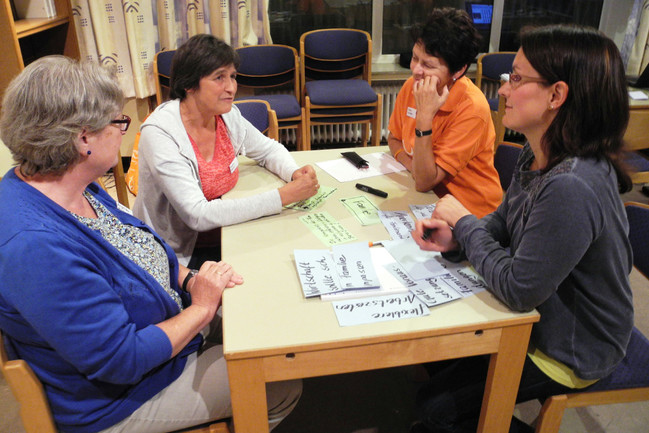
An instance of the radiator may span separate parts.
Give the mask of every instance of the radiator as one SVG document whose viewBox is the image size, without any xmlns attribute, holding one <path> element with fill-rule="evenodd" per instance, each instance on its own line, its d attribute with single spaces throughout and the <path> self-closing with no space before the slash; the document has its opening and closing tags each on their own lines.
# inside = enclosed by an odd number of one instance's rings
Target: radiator
<svg viewBox="0 0 649 433">
<path fill-rule="evenodd" d="M 312 140 L 312 144 L 360 144 L 362 131 L 361 124 L 332 124 L 330 125 L 321 125 L 313 126 L 311 132 Z M 398 93 L 403 83 L 402 79 L 395 81 L 384 81 L 378 82 L 372 85 L 373 89 L 378 93 L 382 94 L 383 100 L 381 126 L 381 141 L 387 142 L 389 121 L 396 99 Z M 292 147 L 296 145 L 296 137 L 294 129 L 280 130 L 280 142 Z"/>
</svg>

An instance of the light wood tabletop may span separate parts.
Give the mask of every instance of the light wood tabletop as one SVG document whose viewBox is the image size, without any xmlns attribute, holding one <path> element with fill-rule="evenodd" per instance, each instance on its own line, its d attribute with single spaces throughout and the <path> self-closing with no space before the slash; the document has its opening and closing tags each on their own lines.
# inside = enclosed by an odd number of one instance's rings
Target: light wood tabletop
<svg viewBox="0 0 649 433">
<path fill-rule="evenodd" d="M 286 209 L 279 214 L 224 228 L 222 239 L 223 259 L 244 277 L 244 285 L 226 290 L 223 301 L 224 351 L 228 366 L 235 428 L 238 433 L 268 432 L 265 382 L 377 369 L 482 354 L 492 354 L 479 427 L 480 432 L 508 432 L 523 363 L 532 325 L 540 316 L 536 313 L 513 313 L 487 292 L 431 308 L 430 316 L 345 327 L 339 326 L 331 303 L 315 298 L 305 299 L 299 281 L 293 255 L 294 249 L 328 249 L 298 218 L 308 213 L 303 211 Z M 316 170 L 320 185 L 337 188 L 320 207 L 310 212 L 326 211 L 360 241 L 378 241 L 390 238 L 382 224 L 363 226 L 343 206 L 339 199 L 365 195 L 381 210 L 409 210 L 408 205 L 434 203 L 438 198 L 432 193 L 415 192 L 413 179 L 407 171 L 368 178 L 358 181 L 389 193 L 385 199 L 355 189 L 355 181 L 340 183 L 314 163 L 340 158 L 340 151 L 353 150 L 359 153 L 387 152 L 387 146 L 375 147 L 298 152 L 292 153 L 299 165 L 311 163 Z M 224 198 L 249 195 L 283 185 L 282 181 L 243 156 L 240 160 L 240 178 L 237 187 Z"/>
</svg>

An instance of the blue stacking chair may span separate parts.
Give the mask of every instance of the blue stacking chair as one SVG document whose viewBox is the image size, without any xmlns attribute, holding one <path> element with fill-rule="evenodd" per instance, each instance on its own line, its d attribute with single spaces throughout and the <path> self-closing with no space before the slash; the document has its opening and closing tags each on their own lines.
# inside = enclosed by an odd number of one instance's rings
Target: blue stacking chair
<svg viewBox="0 0 649 433">
<path fill-rule="evenodd" d="M 258 99 L 267 101 L 275 112 L 277 116 L 279 129 L 296 129 L 297 149 L 302 149 L 303 123 L 304 112 L 299 102 L 300 94 L 298 59 L 297 49 L 286 45 L 268 44 L 242 47 L 236 49 L 240 59 L 240 64 L 237 72 L 238 94 L 245 94 L 241 96 L 237 96 L 237 100 Z"/>
<path fill-rule="evenodd" d="M 371 70 L 372 42 L 369 33 L 361 30 L 336 28 L 309 31 L 300 36 L 300 80 L 302 88 L 301 96 L 305 112 L 305 125 L 304 150 L 311 148 L 311 125 L 350 124 L 359 123 L 363 124 L 362 133 L 362 145 L 366 147 L 372 125 L 371 141 L 372 145 L 379 145 L 381 137 L 381 124 L 382 96 L 374 91 L 371 86 Z"/>
<path fill-rule="evenodd" d="M 278 141 L 278 122 L 276 114 L 270 107 L 269 102 L 262 100 L 256 100 L 251 99 L 247 100 L 243 100 L 235 101 L 236 106 L 238 107 L 243 117 L 251 123 L 261 132 L 270 138 Z"/>
<path fill-rule="evenodd" d="M 175 50 L 167 50 L 156 53 L 154 60 L 154 75 L 156 78 L 155 82 L 156 88 L 156 100 L 158 106 L 163 102 L 169 99 L 170 81 L 171 67 L 172 59 L 175 53 Z"/>
<path fill-rule="evenodd" d="M 498 96 L 497 91 L 500 86 L 501 79 L 500 78 L 501 74 L 511 72 L 513 62 L 516 52 L 495 52 L 481 55 L 477 61 L 476 82 L 476 86 L 482 90 L 485 94 L 489 103 L 496 132 L 496 138 L 495 143 L 498 144 L 504 140 L 505 132 L 505 128 L 502 124 L 502 117 L 504 113 L 504 103 Z"/>
<path fill-rule="evenodd" d="M 515 166 L 523 146 L 517 143 L 505 142 L 500 143 L 496 149 L 494 157 L 494 165 L 499 175 L 501 186 L 504 191 L 507 191 L 512 179 Z"/>
<path fill-rule="evenodd" d="M 564 410 L 571 407 L 582 407 L 594 405 L 622 403 L 644 401 L 649 400 L 649 341 L 635 326 L 632 331 L 625 358 L 609 376 L 600 380 L 586 391 L 549 397 L 543 405 L 536 428 L 536 433 L 553 433 L 559 431 Z M 634 265 L 644 276 L 649 277 L 649 205 L 637 203 L 626 203 L 625 207 L 630 226 L 629 237 L 633 251 L 634 259 Z"/>
</svg>

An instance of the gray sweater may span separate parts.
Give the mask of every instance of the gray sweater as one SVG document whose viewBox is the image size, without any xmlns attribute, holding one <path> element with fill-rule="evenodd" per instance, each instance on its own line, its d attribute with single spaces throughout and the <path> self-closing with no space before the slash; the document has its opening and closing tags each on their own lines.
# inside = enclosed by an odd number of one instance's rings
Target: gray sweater
<svg viewBox="0 0 649 433">
<path fill-rule="evenodd" d="M 581 158 L 568 158 L 545 174 L 527 169 L 535 157 L 527 144 L 518 161 L 512 182 L 502 203 L 495 212 L 479 220 L 471 215 L 458 220 L 454 234 L 474 267 L 486 280 L 493 294 L 510 308 L 519 311 L 538 310 L 542 318 L 533 327 L 531 343 L 546 354 L 572 368 L 579 377 L 586 380 L 601 378 L 609 374 L 624 356 L 633 323 L 632 294 L 628 277 L 632 267 L 632 253 L 628 238 L 628 224 L 623 204 L 618 193 L 615 171 L 607 161 Z"/>
<path fill-rule="evenodd" d="M 282 208 L 281 199 L 277 189 L 244 198 L 207 200 L 202 192 L 197 160 L 187 133 L 181 119 L 178 99 L 160 104 L 142 126 L 139 147 L 138 195 L 133 208 L 134 215 L 153 227 L 159 235 L 172 246 L 181 264 L 187 265 L 195 245 L 198 233 L 280 212 Z M 293 172 L 299 168 L 284 146 L 260 133 L 253 125 L 243 118 L 237 107 L 233 105 L 232 110 L 222 116 L 236 155 L 244 155 L 252 158 L 285 181 L 290 181 Z"/>
</svg>

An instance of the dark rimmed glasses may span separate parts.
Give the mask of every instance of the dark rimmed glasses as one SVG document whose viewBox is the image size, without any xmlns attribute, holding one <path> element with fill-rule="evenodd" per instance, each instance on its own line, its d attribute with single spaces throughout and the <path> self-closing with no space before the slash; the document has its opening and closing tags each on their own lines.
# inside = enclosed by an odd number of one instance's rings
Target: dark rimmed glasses
<svg viewBox="0 0 649 433">
<path fill-rule="evenodd" d="M 501 80 L 509 83 L 512 89 L 516 89 L 522 85 L 526 83 L 547 83 L 547 80 L 541 78 L 537 78 L 524 76 L 511 72 L 500 75 Z"/>
<path fill-rule="evenodd" d="M 128 115 L 122 114 L 122 117 L 119 119 L 111 120 L 110 123 L 115 125 L 119 128 L 122 133 L 125 133 L 128 129 L 130 125 L 131 121 L 131 119 Z"/>
</svg>

